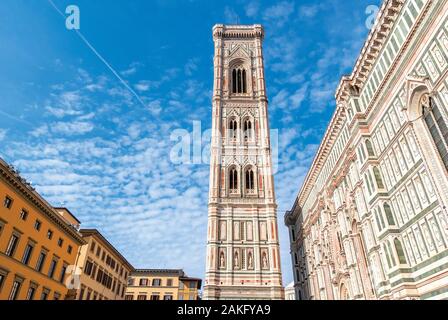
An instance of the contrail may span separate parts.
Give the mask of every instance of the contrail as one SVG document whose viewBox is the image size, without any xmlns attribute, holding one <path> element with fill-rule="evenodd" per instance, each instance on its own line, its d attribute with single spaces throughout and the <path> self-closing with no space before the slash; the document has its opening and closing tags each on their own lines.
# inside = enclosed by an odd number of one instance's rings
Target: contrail
<svg viewBox="0 0 448 320">
<path fill-rule="evenodd" d="M 141 98 L 127 83 L 114 69 L 103 57 L 90 43 L 79 30 L 75 29 L 75 31 L 77 34 L 81 39 L 92 51 L 106 66 L 115 76 L 129 91 L 146 109 L 146 105 Z M 65 19 L 66 19 L 66 15 L 56 6 L 52 0 L 48 0 L 48 1 L 55 10 Z"/>
<path fill-rule="evenodd" d="M 28 121 L 12 115 L 4 111 L 0 110 L 0 114 L 4 115 L 16 121 L 22 122 L 30 125 L 35 125 L 33 124 L 32 123 Z"/>
</svg>

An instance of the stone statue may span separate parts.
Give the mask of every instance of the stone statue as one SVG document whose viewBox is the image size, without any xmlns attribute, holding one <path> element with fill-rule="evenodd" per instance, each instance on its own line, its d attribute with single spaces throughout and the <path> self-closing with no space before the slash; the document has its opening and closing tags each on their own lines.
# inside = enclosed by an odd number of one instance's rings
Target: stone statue
<svg viewBox="0 0 448 320">
<path fill-rule="evenodd" d="M 249 252 L 248 257 L 248 268 L 251 269 L 253 268 L 253 261 L 252 254 L 253 253 Z"/>
<path fill-rule="evenodd" d="M 221 268 L 225 268 L 225 259 L 224 254 L 225 253 L 221 252 L 220 257 L 220 266 Z"/>
<path fill-rule="evenodd" d="M 234 261 L 234 265 L 235 267 L 239 267 L 239 263 L 238 252 L 235 252 Z"/>
<path fill-rule="evenodd" d="M 266 253 L 267 252 L 263 252 L 262 263 L 262 267 L 266 269 L 268 268 L 268 263 Z"/>
</svg>

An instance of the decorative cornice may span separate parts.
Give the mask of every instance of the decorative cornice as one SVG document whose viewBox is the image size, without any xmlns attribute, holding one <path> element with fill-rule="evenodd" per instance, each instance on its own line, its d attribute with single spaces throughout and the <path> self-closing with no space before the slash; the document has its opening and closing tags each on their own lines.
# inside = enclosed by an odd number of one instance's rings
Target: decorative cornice
<svg viewBox="0 0 448 320">
<path fill-rule="evenodd" d="M 60 215 L 31 185 L 25 179 L 21 177 L 19 172 L 10 165 L 0 158 L 0 177 L 4 179 L 12 187 L 25 198 L 29 201 L 42 213 L 43 213 L 51 220 L 81 245 L 85 244 L 81 234 L 72 226 L 66 223 L 64 219 Z"/>
<path fill-rule="evenodd" d="M 214 39 L 222 38 L 239 39 L 258 38 L 262 40 L 264 39 L 264 30 L 263 26 L 259 24 L 249 25 L 230 25 L 218 24 L 213 27 L 213 35 Z"/>
<path fill-rule="evenodd" d="M 381 7 L 374 25 L 371 30 L 357 60 L 351 75 L 347 76 L 343 76 L 336 91 L 336 95 L 335 96 L 338 103 L 345 101 L 350 96 L 351 91 L 360 92 L 369 76 L 370 73 L 385 43 L 402 7 L 406 0 L 385 0 Z"/>
</svg>

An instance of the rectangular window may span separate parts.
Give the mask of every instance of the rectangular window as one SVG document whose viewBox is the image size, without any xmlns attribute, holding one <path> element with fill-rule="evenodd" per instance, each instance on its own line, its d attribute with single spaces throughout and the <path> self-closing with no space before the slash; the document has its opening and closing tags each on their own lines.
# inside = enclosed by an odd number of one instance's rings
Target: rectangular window
<svg viewBox="0 0 448 320">
<path fill-rule="evenodd" d="M 57 260 L 53 259 L 52 260 L 50 264 L 49 272 L 48 273 L 48 277 L 53 278 L 54 274 L 57 264 Z"/>
<path fill-rule="evenodd" d="M 14 282 L 9 296 L 9 300 L 16 300 L 18 296 L 21 286 L 21 282 L 17 280 L 15 281 Z"/>
<path fill-rule="evenodd" d="M 19 237 L 15 234 L 14 233 L 11 237 L 6 250 L 5 253 L 8 256 L 13 257 L 19 241 Z"/>
<path fill-rule="evenodd" d="M 47 237 L 50 241 L 52 239 L 53 235 L 53 231 L 49 229 L 47 232 Z"/>
<path fill-rule="evenodd" d="M 49 290 L 44 288 L 41 295 L 41 299 L 39 300 L 48 300 L 48 297 L 50 292 Z"/>
<path fill-rule="evenodd" d="M 29 287 L 27 294 L 26 300 L 33 300 L 35 294 L 36 288 L 34 287 Z"/>
<path fill-rule="evenodd" d="M 73 249 L 73 248 L 70 244 L 67 248 L 67 253 L 71 254 Z"/>
<path fill-rule="evenodd" d="M 37 220 L 36 219 L 34 226 L 35 230 L 40 231 L 41 227 L 41 223 L 42 225 L 41 221 Z"/>
<path fill-rule="evenodd" d="M 145 295 L 138 295 L 137 301 L 138 300 L 147 300 L 147 296 Z"/>
<path fill-rule="evenodd" d="M 125 300 L 133 300 L 133 295 L 126 295 L 125 298 Z"/>
<path fill-rule="evenodd" d="M 91 289 L 90 291 L 89 289 L 86 296 L 86 300 L 90 300 L 92 293 Z"/>
<path fill-rule="evenodd" d="M 101 248 L 99 246 L 97 247 L 96 256 L 99 257 L 101 252 Z"/>
<path fill-rule="evenodd" d="M 90 249 L 90 250 L 93 254 L 95 247 L 95 243 L 96 242 L 92 241 Z"/>
<path fill-rule="evenodd" d="M 97 274 L 96 279 L 97 282 L 101 283 L 103 275 L 103 270 L 99 269 Z"/>
<path fill-rule="evenodd" d="M 141 286 L 147 286 L 148 284 L 148 279 L 140 279 L 139 284 Z"/>
<path fill-rule="evenodd" d="M 85 274 L 90 276 L 92 271 L 93 264 L 92 262 L 88 260 L 88 262 L 87 260 L 85 266 L 84 270 Z"/>
<path fill-rule="evenodd" d="M 7 272 L 4 271 L 0 269 L 0 292 L 1 292 L 4 282 L 7 276 Z"/>
<path fill-rule="evenodd" d="M 167 295 L 164 295 L 164 300 L 173 300 L 173 295 L 169 294 L 165 294 Z"/>
<path fill-rule="evenodd" d="M 79 295 L 78 300 L 83 300 L 85 289 L 84 287 L 81 287 Z"/>
<path fill-rule="evenodd" d="M 11 198 L 8 196 L 6 196 L 4 200 L 4 207 L 8 209 L 11 209 L 13 201 L 12 198 Z"/>
<path fill-rule="evenodd" d="M 167 286 L 169 287 L 173 286 L 173 280 L 171 279 L 167 279 Z"/>
<path fill-rule="evenodd" d="M 67 269 L 67 265 L 65 263 L 61 269 L 60 275 L 59 278 L 59 282 L 64 283 L 65 275 Z"/>
<path fill-rule="evenodd" d="M 58 246 L 60 247 L 64 246 L 63 245 L 64 240 L 61 238 L 59 238 L 58 241 Z"/>
<path fill-rule="evenodd" d="M 20 214 L 20 218 L 21 220 L 26 221 L 28 216 L 28 211 L 27 211 L 24 209 L 22 209 Z"/>
<path fill-rule="evenodd" d="M 161 279 L 153 279 L 152 284 L 152 286 L 158 287 L 161 286 Z"/>
<path fill-rule="evenodd" d="M 36 266 L 36 270 L 39 272 L 41 272 L 46 259 L 46 252 L 42 251 L 39 256 L 38 259 Z"/>
<path fill-rule="evenodd" d="M 157 294 L 152 294 L 150 300 L 160 300 L 160 296 Z"/>
<path fill-rule="evenodd" d="M 95 279 L 96 269 L 97 271 L 97 266 L 98 265 L 94 264 L 93 265 L 91 276 L 92 279 Z"/>
<path fill-rule="evenodd" d="M 28 244 L 25 249 L 24 254 L 22 259 L 22 263 L 26 265 L 28 265 L 32 252 L 34 248 L 33 245 L 29 244 Z"/>
</svg>

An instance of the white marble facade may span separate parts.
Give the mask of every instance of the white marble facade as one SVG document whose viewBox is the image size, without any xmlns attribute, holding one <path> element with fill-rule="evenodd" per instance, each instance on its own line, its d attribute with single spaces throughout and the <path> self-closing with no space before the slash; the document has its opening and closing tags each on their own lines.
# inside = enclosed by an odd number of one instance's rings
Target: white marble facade
<svg viewBox="0 0 448 320">
<path fill-rule="evenodd" d="M 211 159 L 210 167 L 209 213 L 206 274 L 203 298 L 212 300 L 247 299 L 284 299 L 281 275 L 276 205 L 272 172 L 268 119 L 267 115 L 268 109 L 264 77 L 264 71 L 262 46 L 264 31 L 261 25 L 216 25 L 213 30 L 215 48 Z"/>
<path fill-rule="evenodd" d="M 336 93 L 337 108 L 310 170 L 293 207 L 285 216 L 290 235 L 296 299 L 448 299 L 448 293 L 448 164 L 448 0 L 384 0 L 375 27 L 371 32 L 350 76 L 343 77 Z"/>
</svg>

